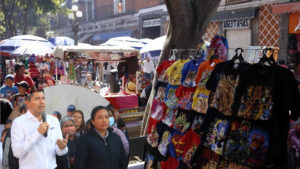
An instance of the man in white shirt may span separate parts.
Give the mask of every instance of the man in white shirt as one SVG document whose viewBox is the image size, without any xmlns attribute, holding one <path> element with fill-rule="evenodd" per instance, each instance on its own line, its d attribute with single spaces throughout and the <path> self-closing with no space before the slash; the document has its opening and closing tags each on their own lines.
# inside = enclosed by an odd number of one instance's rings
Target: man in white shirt
<svg viewBox="0 0 300 169">
<path fill-rule="evenodd" d="M 154 66 L 152 62 L 152 60 L 151 62 L 148 56 L 146 59 L 146 60 L 143 61 L 143 65 L 144 79 L 150 81 L 152 77 L 152 72 L 156 71 L 155 70 Z"/>
<path fill-rule="evenodd" d="M 43 122 L 43 113 L 45 109 L 45 98 L 43 90 L 39 90 L 26 97 L 26 99 L 28 110 L 25 114 L 15 119 L 13 122 L 11 130 L 11 136 L 13 155 L 19 159 L 19 169 L 53 169 L 57 167 L 56 160 L 56 155 L 61 156 L 68 152 L 67 146 L 68 136 L 64 139 L 62 138 L 62 134 L 59 122 L 58 122 L 57 118 L 47 115 L 46 116 L 45 122 Z"/>
</svg>

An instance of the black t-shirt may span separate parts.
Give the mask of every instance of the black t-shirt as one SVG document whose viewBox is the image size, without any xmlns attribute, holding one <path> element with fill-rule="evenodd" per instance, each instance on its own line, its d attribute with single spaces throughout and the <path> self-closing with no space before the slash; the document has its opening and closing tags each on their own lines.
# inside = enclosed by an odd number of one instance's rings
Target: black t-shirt
<svg viewBox="0 0 300 169">
<path fill-rule="evenodd" d="M 300 108 L 300 95 L 297 88 L 297 84 L 294 75 L 289 70 L 276 65 L 266 66 L 260 64 L 256 64 L 249 66 L 236 76 L 232 76 L 229 69 L 221 69 L 222 64 L 226 67 L 225 62 L 217 66 L 212 76 L 206 85 L 212 92 L 210 98 L 210 108 L 209 108 L 201 129 L 205 133 L 202 138 L 201 143 L 193 159 L 194 164 L 199 158 L 206 162 L 210 159 L 219 159 L 210 163 L 218 163 L 224 159 L 230 161 L 247 166 L 256 168 L 260 168 L 268 166 L 274 167 L 285 168 L 287 153 L 287 138 L 289 127 L 290 118 L 295 119 L 299 118 Z M 291 116 L 288 115 L 291 110 Z M 220 71 L 220 69 L 227 72 Z"/>
</svg>

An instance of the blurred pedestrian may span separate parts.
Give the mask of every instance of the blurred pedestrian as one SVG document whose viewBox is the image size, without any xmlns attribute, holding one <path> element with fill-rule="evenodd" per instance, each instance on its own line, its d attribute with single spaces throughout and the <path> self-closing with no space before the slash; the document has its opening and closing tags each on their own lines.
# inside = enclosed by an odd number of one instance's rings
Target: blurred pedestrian
<svg viewBox="0 0 300 169">
<path fill-rule="evenodd" d="M 113 132 L 120 136 L 121 139 L 125 150 L 127 157 L 129 154 L 129 141 L 125 134 L 124 132 L 123 134 L 123 131 L 119 129 L 114 126 L 115 120 L 112 114 L 112 110 L 109 110 L 109 123 L 110 121 L 109 125 L 113 130 Z"/>
<path fill-rule="evenodd" d="M 67 116 L 72 117 L 73 113 L 76 109 L 75 105 L 72 105 L 72 104 L 68 106 L 67 109 Z"/>
<path fill-rule="evenodd" d="M 26 90 L 28 90 L 29 86 L 27 82 L 26 81 L 22 81 L 18 83 L 16 83 L 16 85 L 18 89 L 18 93 L 13 96 L 13 100 L 14 106 L 15 107 L 20 104 L 20 103 L 25 101 L 25 98 L 28 94 L 27 95 Z"/>
<path fill-rule="evenodd" d="M 65 139 L 68 135 L 68 145 L 67 143 L 68 148 L 68 152 L 67 156 L 70 167 L 72 169 L 74 168 L 74 163 L 75 149 L 76 143 L 78 139 L 78 138 L 75 134 L 76 132 L 74 119 L 70 117 L 66 116 L 65 117 L 64 116 L 60 122 L 61 126 L 61 128 L 62 132 Z"/>
<path fill-rule="evenodd" d="M 127 168 L 127 159 L 125 150 L 122 143 L 121 139 L 118 135 L 113 132 L 111 128 L 109 128 L 109 111 L 107 107 L 100 106 L 96 106 L 91 113 L 91 120 L 94 128 L 88 131 L 88 133 L 81 136 L 76 144 L 75 159 L 75 169 L 85 169 L 89 168 L 106 169 L 123 169 Z"/>
<path fill-rule="evenodd" d="M 29 89 L 27 91 L 28 94 L 32 92 L 36 91 L 36 86 L 35 88 L 34 83 L 31 77 L 27 75 L 25 75 L 25 67 L 23 63 L 16 63 L 14 67 L 15 71 L 14 78 L 14 82 L 17 83 L 22 81 L 26 81 L 28 83 L 29 87 Z"/>
<path fill-rule="evenodd" d="M 45 107 L 45 98 L 44 91 L 39 90 L 27 96 L 26 103 L 28 107 L 26 114 L 20 116 L 14 120 L 12 125 L 11 132 L 11 136 L 13 155 L 19 159 L 19 168 L 42 169 L 52 169 L 57 167 L 56 159 L 56 155 L 62 156 L 68 152 L 67 144 L 68 138 L 63 139 L 62 134 L 58 120 L 54 117 L 49 115 L 44 115 Z"/>
<path fill-rule="evenodd" d="M 143 66 L 142 66 L 144 74 L 144 79 L 149 82 L 150 81 L 152 80 L 152 75 L 154 71 L 155 73 L 155 71 L 154 65 L 148 56 L 146 59 L 146 60 L 143 61 Z"/>
<path fill-rule="evenodd" d="M 52 116 L 56 117 L 60 122 L 61 119 L 61 113 L 58 111 L 54 111 L 52 114 Z"/>
<path fill-rule="evenodd" d="M 5 78 L 5 83 L 0 89 L 0 97 L 6 98 L 8 100 L 12 102 L 13 100 L 13 95 L 17 94 L 18 93 L 18 89 L 17 87 L 13 85 L 14 81 L 14 79 L 13 75 L 7 75 Z"/>
<path fill-rule="evenodd" d="M 76 131 L 76 136 L 78 136 L 78 137 L 85 133 L 86 133 L 85 123 L 84 119 L 84 115 L 82 111 L 80 110 L 75 110 L 73 113 L 72 118 L 74 119 Z"/>
</svg>

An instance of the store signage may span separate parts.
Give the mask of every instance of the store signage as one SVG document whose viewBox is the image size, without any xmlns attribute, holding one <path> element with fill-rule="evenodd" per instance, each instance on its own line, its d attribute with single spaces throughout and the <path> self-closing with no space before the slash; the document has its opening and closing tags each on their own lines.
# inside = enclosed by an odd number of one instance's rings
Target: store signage
<svg viewBox="0 0 300 169">
<path fill-rule="evenodd" d="M 151 27 L 160 26 L 161 25 L 161 21 L 160 18 L 156 18 L 158 19 L 143 20 L 143 25 L 144 29 L 146 27 Z"/>
<path fill-rule="evenodd" d="M 245 28 L 249 28 L 250 24 L 250 20 L 247 18 L 243 19 L 238 19 L 223 21 L 223 28 L 226 29 L 236 29 Z"/>
</svg>

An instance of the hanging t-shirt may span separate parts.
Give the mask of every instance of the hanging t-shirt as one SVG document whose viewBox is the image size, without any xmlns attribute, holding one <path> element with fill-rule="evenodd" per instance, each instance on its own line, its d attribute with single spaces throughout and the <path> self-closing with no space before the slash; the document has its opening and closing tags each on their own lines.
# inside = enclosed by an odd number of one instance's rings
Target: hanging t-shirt
<svg viewBox="0 0 300 169">
<path fill-rule="evenodd" d="M 163 62 L 157 67 L 157 69 L 156 70 L 159 75 L 158 76 L 158 81 L 166 83 L 168 83 L 168 81 L 166 73 L 167 69 L 177 60 L 167 60 Z"/>
<path fill-rule="evenodd" d="M 199 65 L 205 61 L 202 59 L 195 59 L 190 61 L 185 64 L 184 65 L 182 69 L 181 85 L 185 87 L 196 87 L 196 77 L 198 70 Z"/>
<path fill-rule="evenodd" d="M 206 88 L 211 91 L 209 106 L 216 109 L 225 115 L 231 116 L 232 114 L 232 108 L 231 108 L 234 102 L 234 98 L 235 90 L 239 82 L 240 76 L 242 74 L 249 68 L 250 64 L 246 63 L 240 63 L 239 62 L 238 67 L 235 68 L 235 63 L 232 61 L 228 61 L 217 64 L 210 77 L 206 84 Z"/>
<path fill-rule="evenodd" d="M 178 105 L 177 106 L 177 102 L 176 91 L 179 86 L 178 85 L 176 86 L 168 84 L 167 87 L 165 94 L 165 96 L 164 101 L 167 107 L 171 109 L 176 109 Z"/>
<path fill-rule="evenodd" d="M 176 91 L 176 96 L 178 99 L 178 107 L 185 110 L 190 110 L 192 105 L 192 100 L 194 93 L 196 89 L 195 87 L 191 88 L 192 87 L 183 87 L 181 84 Z"/>
<path fill-rule="evenodd" d="M 205 86 L 211 74 L 211 73 L 217 64 L 221 62 L 223 60 L 217 59 L 213 59 L 212 61 L 208 60 L 204 62 L 201 63 L 198 69 L 198 73 L 196 77 L 196 81 L 197 87 L 196 91 L 193 97 L 192 108 L 194 110 L 198 112 L 199 113 L 201 113 L 205 114 L 208 107 L 208 100 L 210 92 L 211 91 L 207 90 Z"/>
<path fill-rule="evenodd" d="M 189 164 L 196 151 L 198 146 L 199 146 L 201 139 L 199 135 L 197 134 L 192 130 L 188 130 L 185 135 L 184 135 L 180 141 L 185 143 L 185 147 L 184 151 L 182 155 L 182 161 L 188 164 Z"/>
<path fill-rule="evenodd" d="M 173 128 L 176 117 L 177 113 L 178 115 L 178 110 L 176 109 L 167 109 L 164 117 L 163 118 L 162 122 L 166 125 L 172 128 Z"/>
<path fill-rule="evenodd" d="M 190 60 L 187 59 L 183 60 L 179 60 L 172 64 L 167 70 L 167 76 L 169 84 L 174 85 L 180 85 L 181 77 L 181 72 L 183 67 L 185 63 L 189 61 Z"/>
<path fill-rule="evenodd" d="M 172 128 L 180 132 L 181 133 L 185 133 L 190 127 L 193 122 L 194 118 L 196 114 L 194 113 L 192 113 L 188 111 L 181 110 L 179 109 L 174 122 L 174 127 Z"/>
<path fill-rule="evenodd" d="M 157 84 L 155 86 L 155 91 L 156 91 L 155 95 L 155 99 L 158 101 L 163 102 L 165 99 L 165 95 L 167 87 L 167 84 L 162 82 L 157 82 Z"/>
<path fill-rule="evenodd" d="M 151 113 L 151 118 L 158 121 L 162 120 L 162 118 L 163 118 L 166 107 L 163 102 L 158 101 L 155 99 L 154 99 L 152 104 Z"/>
</svg>

